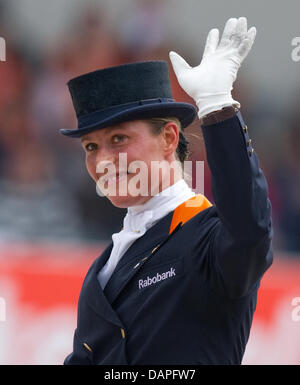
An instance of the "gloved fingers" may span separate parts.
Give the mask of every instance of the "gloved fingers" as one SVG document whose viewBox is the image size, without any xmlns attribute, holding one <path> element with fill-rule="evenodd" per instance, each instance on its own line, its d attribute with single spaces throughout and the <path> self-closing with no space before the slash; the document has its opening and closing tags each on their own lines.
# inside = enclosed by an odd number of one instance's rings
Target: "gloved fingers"
<svg viewBox="0 0 300 385">
<path fill-rule="evenodd" d="M 180 55 L 173 51 L 172 50 L 169 54 L 169 57 L 173 67 L 175 73 L 177 77 L 177 79 L 180 74 L 180 73 L 188 69 L 191 69 L 191 67 Z"/>
<path fill-rule="evenodd" d="M 247 20 L 245 17 L 241 17 L 237 20 L 236 27 L 231 39 L 232 41 L 232 46 L 237 48 L 246 36 L 247 34 Z"/>
<path fill-rule="evenodd" d="M 245 17 L 240 17 L 237 22 L 236 29 L 237 34 L 241 36 L 245 36 L 243 35 L 247 34 L 247 18 Z"/>
<path fill-rule="evenodd" d="M 250 51 L 255 39 L 256 33 L 256 29 L 255 27 L 251 27 L 247 33 L 246 38 L 243 40 L 238 49 L 238 52 L 240 56 L 242 62 Z"/>
<path fill-rule="evenodd" d="M 208 55 L 214 52 L 218 46 L 219 40 L 219 30 L 215 28 L 211 30 L 210 31 L 207 37 L 203 55 L 203 58 Z"/>
<path fill-rule="evenodd" d="M 221 40 L 220 39 L 220 43 L 219 47 L 221 48 L 230 43 L 232 35 L 235 33 L 236 29 L 237 19 L 235 18 L 232 18 L 228 19 L 225 25 Z"/>
<path fill-rule="evenodd" d="M 251 41 L 252 39 L 252 43 L 254 42 L 256 35 L 257 32 L 256 27 L 252 27 L 248 30 L 247 35 L 247 39 L 248 37 Z"/>
</svg>

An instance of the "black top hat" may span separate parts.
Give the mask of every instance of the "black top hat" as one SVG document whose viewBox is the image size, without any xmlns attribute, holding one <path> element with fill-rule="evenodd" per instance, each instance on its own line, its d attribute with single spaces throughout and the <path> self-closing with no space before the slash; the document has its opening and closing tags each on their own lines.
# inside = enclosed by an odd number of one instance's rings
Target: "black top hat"
<svg viewBox="0 0 300 385">
<path fill-rule="evenodd" d="M 183 128 L 191 124 L 196 115 L 196 109 L 192 104 L 175 102 L 172 95 L 168 73 L 168 66 L 166 61 L 150 61 L 148 62 L 141 62 L 131 63 L 96 71 L 79 76 L 70 80 L 68 84 L 74 107 L 78 121 L 78 129 L 61 129 L 60 132 L 66 136 L 75 137 L 79 137 L 94 130 L 114 125 L 125 121 L 158 117 L 177 117 L 180 121 Z"/>
</svg>

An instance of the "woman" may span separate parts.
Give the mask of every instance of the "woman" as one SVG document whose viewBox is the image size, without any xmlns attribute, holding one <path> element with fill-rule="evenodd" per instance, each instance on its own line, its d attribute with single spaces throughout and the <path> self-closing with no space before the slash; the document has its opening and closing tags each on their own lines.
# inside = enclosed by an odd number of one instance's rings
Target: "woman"
<svg viewBox="0 0 300 385">
<path fill-rule="evenodd" d="M 195 108 L 190 104 L 174 102 L 170 88 L 166 62 L 133 63 L 87 74 L 71 80 L 69 86 L 79 123 L 78 130 L 62 130 L 63 134 L 73 137 L 80 137 L 86 152 L 87 169 L 99 188 L 115 206 L 128 208 L 123 229 L 112 236 L 112 242 L 91 267 L 84 281 L 78 304 L 78 324 L 75 332 L 73 352 L 65 359 L 65 364 L 139 364 L 241 364 L 249 334 L 261 277 L 272 262 L 270 205 L 267 195 L 267 186 L 239 110 L 239 103 L 232 99 L 231 91 L 239 66 L 250 50 L 255 37 L 255 28 L 247 29 L 246 18 L 232 19 L 227 21 L 220 43 L 217 29 L 210 30 L 201 64 L 193 69 L 177 53 L 171 52 L 170 57 L 180 85 L 196 102 L 204 136 L 209 166 L 212 174 L 212 186 L 215 204 L 211 204 L 204 196 L 194 194 L 182 178 L 182 162 L 186 159 L 187 144 L 182 131 L 195 119 Z M 153 164 L 163 165 L 158 176 L 154 178 L 156 169 Z"/>
</svg>

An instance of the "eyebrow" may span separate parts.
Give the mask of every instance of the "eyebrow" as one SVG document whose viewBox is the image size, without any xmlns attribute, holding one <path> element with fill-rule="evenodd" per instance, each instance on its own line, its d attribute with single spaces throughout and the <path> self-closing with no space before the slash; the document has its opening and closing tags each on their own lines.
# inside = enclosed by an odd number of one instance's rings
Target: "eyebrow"
<svg viewBox="0 0 300 385">
<path fill-rule="evenodd" d="M 82 143 L 87 140 L 91 140 L 92 139 L 88 136 L 84 136 L 86 137 L 81 138 L 81 141 Z"/>
<path fill-rule="evenodd" d="M 110 131 L 114 131 L 120 129 L 121 129 L 121 130 L 125 128 L 122 127 L 109 127 L 105 128 L 104 127 L 103 131 L 108 131 L 109 128 Z M 90 141 L 94 140 L 89 136 L 88 135 L 81 138 L 81 142 L 83 142 L 87 140 L 92 140 Z"/>
</svg>

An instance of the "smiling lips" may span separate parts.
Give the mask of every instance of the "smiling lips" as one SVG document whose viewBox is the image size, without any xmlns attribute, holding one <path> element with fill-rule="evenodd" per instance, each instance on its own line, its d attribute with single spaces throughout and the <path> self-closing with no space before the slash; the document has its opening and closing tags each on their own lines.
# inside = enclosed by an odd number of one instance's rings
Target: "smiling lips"
<svg viewBox="0 0 300 385">
<path fill-rule="evenodd" d="M 130 174 L 127 170 L 127 172 L 122 171 L 124 172 L 119 172 L 108 174 L 106 174 L 102 177 L 104 182 L 116 182 L 122 180 Z"/>
</svg>

